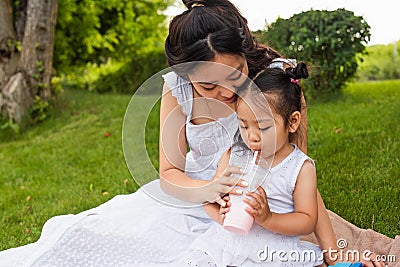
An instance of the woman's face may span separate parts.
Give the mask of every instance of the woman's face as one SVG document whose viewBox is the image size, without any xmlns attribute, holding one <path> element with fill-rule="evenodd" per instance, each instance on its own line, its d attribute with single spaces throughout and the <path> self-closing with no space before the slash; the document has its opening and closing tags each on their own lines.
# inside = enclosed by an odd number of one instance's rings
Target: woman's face
<svg viewBox="0 0 400 267">
<path fill-rule="evenodd" d="M 188 74 L 190 81 L 191 81 L 196 92 L 202 97 L 215 99 L 229 105 L 236 101 L 236 89 L 242 85 L 247 78 L 248 70 L 247 62 L 244 56 L 227 54 L 217 54 L 212 61 L 203 63 L 196 67 L 192 74 Z"/>
</svg>

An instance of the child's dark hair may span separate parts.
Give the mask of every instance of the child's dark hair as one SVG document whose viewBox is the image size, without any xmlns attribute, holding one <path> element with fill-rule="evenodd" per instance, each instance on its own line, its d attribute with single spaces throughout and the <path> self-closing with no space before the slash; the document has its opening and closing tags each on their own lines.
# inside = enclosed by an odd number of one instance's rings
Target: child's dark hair
<svg viewBox="0 0 400 267">
<path fill-rule="evenodd" d="M 217 53 L 244 55 L 248 63 L 250 78 L 254 77 L 261 69 L 264 69 L 271 63 L 272 59 L 280 57 L 278 53 L 270 47 L 259 45 L 249 29 L 246 20 L 232 3 L 227 0 L 182 0 L 188 10 L 173 18 L 169 27 L 169 34 L 165 42 L 165 51 L 169 65 L 181 76 L 186 77 L 194 66 L 193 64 L 185 64 L 180 67 L 175 66 L 184 63 L 202 61 L 209 61 L 213 59 Z"/>
<path fill-rule="evenodd" d="M 284 70 L 280 68 L 267 68 L 256 75 L 252 85 L 240 92 L 239 94 L 245 96 L 245 99 L 249 99 L 248 96 L 251 97 L 250 102 L 265 108 L 266 103 L 265 99 L 269 106 L 274 112 L 282 117 L 287 128 L 290 124 L 290 119 L 293 112 L 297 111 L 302 112 L 303 106 L 303 93 L 300 85 L 299 80 L 308 78 L 309 74 L 306 64 L 301 62 L 294 67 L 288 67 Z M 298 128 L 296 132 L 289 135 L 289 141 L 300 140 L 305 131 L 305 129 Z M 265 97 L 259 97 L 261 92 Z"/>
</svg>

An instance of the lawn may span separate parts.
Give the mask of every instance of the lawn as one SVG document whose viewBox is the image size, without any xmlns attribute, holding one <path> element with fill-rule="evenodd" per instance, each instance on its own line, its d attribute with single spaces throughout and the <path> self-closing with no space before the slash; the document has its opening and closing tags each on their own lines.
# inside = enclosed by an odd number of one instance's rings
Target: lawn
<svg viewBox="0 0 400 267">
<path fill-rule="evenodd" d="M 336 100 L 329 103 L 310 104 L 308 108 L 309 121 L 308 130 L 309 155 L 316 160 L 319 188 L 327 207 L 353 223 L 364 228 L 371 228 L 392 237 L 400 234 L 400 100 L 400 81 L 389 81 L 385 82 L 356 83 L 350 86 L 344 91 L 344 95 Z"/>
<path fill-rule="evenodd" d="M 17 136 L 10 136 L 0 131 L 0 209 L 1 215 L 0 250 L 29 243 L 37 240 L 44 222 L 53 215 L 75 213 L 96 206 L 119 194 L 133 193 L 137 188 L 126 165 L 122 145 L 122 127 L 125 110 L 130 100 L 128 95 L 102 95 L 67 89 L 57 102 L 48 119 L 34 128 L 29 129 Z M 332 101 L 324 103 L 309 103 L 308 110 L 309 123 L 308 130 L 309 155 L 316 160 L 320 190 L 328 208 L 357 225 L 366 228 L 372 228 L 391 237 L 400 234 L 400 178 L 400 166 L 399 162 L 400 148 L 400 81 L 374 83 L 359 83 L 350 85 L 341 96 Z M 151 161 L 157 166 L 158 119 L 156 107 L 150 115 L 146 131 L 146 143 Z"/>
</svg>

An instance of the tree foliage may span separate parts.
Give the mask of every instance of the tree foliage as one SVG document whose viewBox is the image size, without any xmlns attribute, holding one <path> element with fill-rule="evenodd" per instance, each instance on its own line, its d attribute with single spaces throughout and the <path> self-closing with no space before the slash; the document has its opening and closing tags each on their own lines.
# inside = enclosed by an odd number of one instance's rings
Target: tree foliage
<svg viewBox="0 0 400 267">
<path fill-rule="evenodd" d="M 318 97 L 339 91 L 345 84 L 355 76 L 357 69 L 357 64 L 359 57 L 365 53 L 365 46 L 369 40 L 370 36 L 370 28 L 366 21 L 360 16 L 355 16 L 353 12 L 343 9 L 338 9 L 334 11 L 318 10 L 311 10 L 297 14 L 288 19 L 277 18 L 279 19 L 270 25 L 265 32 L 258 33 L 261 42 L 265 42 L 273 47 L 286 56 L 296 58 L 299 60 L 307 62 L 312 68 L 312 73 L 311 78 L 304 84 L 309 97 Z"/>
<path fill-rule="evenodd" d="M 160 11 L 164 10 L 168 5 L 168 1 L 162 0 L 100 0 L 96 1 L 90 0 L 83 0 L 79 1 L 71 0 L 60 1 L 59 12 L 59 16 L 56 29 L 55 56 L 54 63 L 57 68 L 84 65 L 88 62 L 97 63 L 104 63 L 108 58 L 112 58 L 116 60 L 131 58 L 141 53 L 144 53 L 162 46 L 166 30 L 165 17 Z"/>
<path fill-rule="evenodd" d="M 364 61 L 359 63 L 359 68 L 357 73 L 358 79 L 363 81 L 368 80 L 379 80 L 400 79 L 400 40 L 392 44 L 368 46 L 366 50 L 367 54 Z"/>
<path fill-rule="evenodd" d="M 96 1 L 90 0 L 60 0 L 59 15 L 56 31 L 54 65 L 59 75 L 65 77 L 66 84 L 100 92 L 111 91 L 121 93 L 130 93 L 148 77 L 167 65 L 163 51 L 163 45 L 167 30 L 166 16 L 162 13 L 173 0 L 100 0 Z"/>
</svg>

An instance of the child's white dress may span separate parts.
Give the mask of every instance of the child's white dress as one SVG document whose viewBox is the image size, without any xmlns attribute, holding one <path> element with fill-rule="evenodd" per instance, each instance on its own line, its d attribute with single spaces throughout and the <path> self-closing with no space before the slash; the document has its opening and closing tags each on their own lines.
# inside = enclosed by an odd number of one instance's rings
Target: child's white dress
<svg viewBox="0 0 400 267">
<path fill-rule="evenodd" d="M 323 260 L 323 256 L 319 247 L 309 242 L 301 241 L 299 236 L 288 236 L 274 233 L 254 223 L 248 235 L 241 235 L 230 232 L 226 230 L 219 224 L 215 224 L 208 229 L 206 233 L 200 236 L 196 241 L 192 243 L 191 250 L 197 253 L 200 251 L 205 252 L 212 257 L 217 266 L 314 266 L 322 264 Z M 307 160 L 315 163 L 294 145 L 294 149 L 283 161 L 276 166 L 265 172 L 266 177 L 261 184 L 265 191 L 268 199 L 269 206 L 272 212 L 281 213 L 289 213 L 294 211 L 293 194 L 298 174 L 304 162 Z M 244 168 L 251 160 L 253 156 L 252 152 L 246 148 L 238 148 L 234 146 L 230 159 L 230 165 L 240 166 Z"/>
<path fill-rule="evenodd" d="M 215 266 L 214 262 L 209 262 L 209 257 L 204 253 L 187 253 L 192 242 L 209 228 L 214 223 L 204 211 L 203 207 L 181 208 L 163 204 L 161 201 L 179 203 L 179 201 L 167 195 L 161 191 L 158 178 L 143 186 L 135 193 L 128 195 L 120 195 L 97 207 L 74 215 L 56 216 L 47 221 L 43 228 L 41 237 L 37 242 L 24 246 L 0 252 L 0 266 L 38 266 L 42 267 L 47 266 L 108 266 L 192 266 Z M 191 85 L 171 71 L 163 78 L 187 115 L 186 135 L 190 150 L 187 156 L 185 169 L 187 174 L 194 178 L 206 180 L 212 179 L 222 154 L 231 146 L 233 137 L 238 128 L 236 113 L 216 121 L 200 125 L 195 125 L 190 122 L 191 117 L 193 93 Z M 186 206 L 191 204 L 181 202 Z"/>
</svg>

